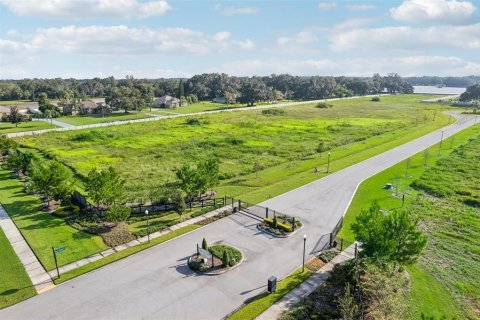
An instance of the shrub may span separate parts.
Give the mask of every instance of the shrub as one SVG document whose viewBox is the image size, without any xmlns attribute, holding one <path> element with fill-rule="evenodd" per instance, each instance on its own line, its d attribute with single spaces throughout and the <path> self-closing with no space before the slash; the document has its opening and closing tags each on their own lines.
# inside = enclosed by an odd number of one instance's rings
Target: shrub
<svg viewBox="0 0 480 320">
<path fill-rule="evenodd" d="M 333 106 L 330 104 L 328 104 L 324 102 L 321 102 L 317 104 L 316 107 L 317 108 L 322 108 L 320 109 L 326 108 L 330 108 Z"/>
<path fill-rule="evenodd" d="M 277 218 L 276 215 L 273 219 L 265 218 L 264 217 L 264 222 L 268 224 L 270 227 L 285 231 L 286 232 L 290 232 L 292 231 L 291 226 L 288 225 L 280 222 L 279 223 Z"/>
<path fill-rule="evenodd" d="M 376 102 L 377 102 L 381 101 L 380 97 L 373 97 L 371 100 L 371 101 Z"/>
<path fill-rule="evenodd" d="M 186 123 L 189 125 L 194 125 L 198 126 L 202 125 L 203 122 L 200 119 L 196 118 L 189 118 L 191 119 L 187 119 Z"/>
<path fill-rule="evenodd" d="M 207 250 L 208 250 L 208 246 L 207 242 L 205 238 L 203 238 L 202 243 L 202 249 Z"/>
<path fill-rule="evenodd" d="M 262 110 L 262 114 L 265 115 L 281 115 L 285 114 L 285 110 L 280 109 L 276 108 L 277 109 L 268 109 Z"/>
<path fill-rule="evenodd" d="M 125 221 L 130 215 L 130 209 L 126 207 L 119 205 L 115 205 L 110 207 L 107 211 L 105 219 L 111 222 L 116 222 Z"/>
<path fill-rule="evenodd" d="M 228 267 L 229 265 L 230 260 L 229 255 L 227 250 L 224 250 L 223 253 L 222 259 L 222 263 L 223 267 Z"/>
</svg>

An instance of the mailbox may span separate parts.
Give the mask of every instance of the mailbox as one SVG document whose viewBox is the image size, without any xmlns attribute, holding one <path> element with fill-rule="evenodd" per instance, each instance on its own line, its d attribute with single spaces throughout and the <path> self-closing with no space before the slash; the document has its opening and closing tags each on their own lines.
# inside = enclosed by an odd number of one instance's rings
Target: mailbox
<svg viewBox="0 0 480 320">
<path fill-rule="evenodd" d="M 276 291 L 277 279 L 275 276 L 270 276 L 272 277 L 268 278 L 268 284 L 267 289 L 269 293 L 272 293 Z"/>
</svg>

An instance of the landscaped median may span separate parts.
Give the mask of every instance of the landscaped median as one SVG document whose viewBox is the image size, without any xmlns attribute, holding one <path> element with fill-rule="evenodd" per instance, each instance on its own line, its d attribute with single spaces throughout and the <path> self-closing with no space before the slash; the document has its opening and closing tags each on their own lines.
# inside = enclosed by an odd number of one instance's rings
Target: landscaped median
<svg viewBox="0 0 480 320">
<path fill-rule="evenodd" d="M 188 259 L 188 266 L 193 270 L 202 274 L 211 275 L 218 275 L 228 271 L 236 267 L 242 263 L 244 259 L 244 256 L 240 250 L 232 246 L 222 243 L 215 244 L 212 246 L 208 246 L 206 240 L 203 238 L 202 244 L 202 248 L 197 247 L 197 252 Z"/>
</svg>

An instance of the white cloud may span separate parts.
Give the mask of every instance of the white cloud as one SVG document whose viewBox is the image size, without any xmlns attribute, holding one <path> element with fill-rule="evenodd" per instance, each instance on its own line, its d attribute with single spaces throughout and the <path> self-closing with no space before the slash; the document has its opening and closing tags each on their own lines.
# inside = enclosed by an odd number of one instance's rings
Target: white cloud
<svg viewBox="0 0 480 320">
<path fill-rule="evenodd" d="M 51 50 L 66 53 L 109 56 L 128 55 L 177 54 L 183 53 L 200 55 L 209 53 L 213 51 L 248 50 L 254 48 L 254 42 L 248 39 L 242 40 L 232 40 L 229 32 L 221 32 L 211 35 L 184 28 L 167 28 L 161 29 L 139 28 L 132 28 L 122 25 L 117 26 L 89 26 L 85 27 L 69 26 L 58 28 L 46 28 L 38 29 L 31 37 L 31 42 L 22 44 L 36 50 Z M 11 43 L 7 43 L 11 47 L 15 46 Z"/>
<path fill-rule="evenodd" d="M 375 8 L 376 8 L 376 6 L 372 4 L 348 4 L 345 6 L 348 10 L 355 11 L 362 11 L 371 10 Z"/>
<path fill-rule="evenodd" d="M 308 45 L 314 43 L 318 41 L 318 39 L 313 32 L 305 30 L 299 32 L 293 36 L 291 37 L 281 37 L 277 38 L 277 44 L 282 47 L 291 47 L 295 49 L 299 46 L 303 46 Z"/>
<path fill-rule="evenodd" d="M 224 7 L 219 4 L 218 3 L 215 7 L 215 11 L 216 11 L 222 15 L 228 16 L 239 15 L 246 15 L 255 14 L 259 12 L 258 8 L 254 7 L 236 7 L 230 6 L 228 7 Z"/>
<path fill-rule="evenodd" d="M 471 20 L 476 9 L 476 8 L 472 3 L 467 1 L 447 0 L 405 0 L 399 7 L 393 8 L 390 11 L 393 18 L 397 20 L 415 23 L 416 22 L 436 22 L 444 24 L 468 24 Z"/>
<path fill-rule="evenodd" d="M 289 73 L 293 75 L 323 75 L 370 76 L 375 73 L 386 74 L 392 72 L 397 72 L 404 76 L 439 75 L 437 76 L 462 76 L 480 73 L 480 63 L 473 62 L 464 60 L 454 56 L 421 56 L 394 57 L 380 58 L 366 58 L 344 59 L 334 60 L 330 59 L 308 60 L 277 60 L 273 59 L 265 60 L 255 60 L 235 61 L 206 71 L 224 72 L 229 74 L 241 76 L 262 75 Z"/>
<path fill-rule="evenodd" d="M 104 18 L 145 18 L 163 15 L 172 8 L 168 4 L 165 0 L 154 0 L 143 2 L 136 0 L 0 0 L 0 3 L 6 6 L 13 12 L 19 15 L 32 16 L 37 16 L 49 18 L 65 18 L 82 19 L 99 17 Z"/>
<path fill-rule="evenodd" d="M 480 23 L 467 26 L 438 26 L 426 28 L 400 27 L 389 27 L 365 29 L 358 29 L 336 33 L 331 36 L 331 49 L 335 51 L 344 51 L 355 50 L 370 51 L 374 50 L 385 51 L 399 50 L 414 51 L 419 51 L 437 49 L 455 48 L 464 49 L 480 49 Z"/>
<path fill-rule="evenodd" d="M 338 5 L 334 2 L 321 2 L 320 4 L 319 2 L 318 8 L 323 11 L 332 9 L 336 7 Z"/>
<path fill-rule="evenodd" d="M 351 18 L 353 19 L 348 19 L 341 22 L 333 26 L 336 31 L 355 29 L 366 25 L 375 20 L 376 19 L 368 18 Z"/>
</svg>

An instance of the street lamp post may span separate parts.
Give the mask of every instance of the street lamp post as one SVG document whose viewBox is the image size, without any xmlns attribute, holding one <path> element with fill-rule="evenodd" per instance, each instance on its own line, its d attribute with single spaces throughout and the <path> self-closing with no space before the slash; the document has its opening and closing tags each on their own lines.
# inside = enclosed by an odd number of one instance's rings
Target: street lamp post
<svg viewBox="0 0 480 320">
<path fill-rule="evenodd" d="M 145 210 L 145 213 L 147 217 L 147 237 L 149 244 L 150 242 L 150 238 L 149 223 L 148 210 Z"/>
<path fill-rule="evenodd" d="M 303 239 L 304 240 L 303 245 L 304 243 L 303 248 L 303 252 L 302 269 L 302 273 L 304 272 L 305 264 L 305 256 L 306 244 L 307 236 L 308 235 L 304 234 Z"/>
<path fill-rule="evenodd" d="M 444 132 L 442 129 L 441 134 L 441 138 L 439 146 L 439 155 L 440 155 L 442 147 Z"/>
<path fill-rule="evenodd" d="M 327 175 L 329 173 L 330 161 L 331 152 L 328 152 L 327 168 Z"/>
</svg>

